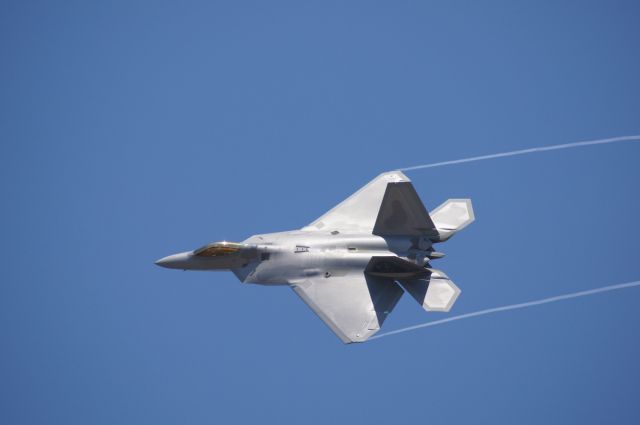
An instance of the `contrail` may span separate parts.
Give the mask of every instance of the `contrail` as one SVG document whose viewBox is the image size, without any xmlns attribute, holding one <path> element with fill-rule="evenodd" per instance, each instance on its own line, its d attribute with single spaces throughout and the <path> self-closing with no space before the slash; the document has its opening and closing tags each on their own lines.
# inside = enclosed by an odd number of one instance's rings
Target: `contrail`
<svg viewBox="0 0 640 425">
<path fill-rule="evenodd" d="M 588 290 L 581 291 L 527 302 L 486 309 L 474 312 L 463 314 L 421 324 L 373 336 L 369 339 L 375 339 L 433 326 L 439 325 L 450 322 L 490 314 L 499 312 L 526 308 L 554 302 L 597 294 L 605 292 L 640 286 L 640 280 L 628 283 L 616 284 Z"/>
<path fill-rule="evenodd" d="M 629 136 L 624 136 L 602 139 L 587 141 L 583 141 L 571 143 L 525 149 L 499 153 L 466 158 L 427 164 L 414 166 L 400 169 L 400 171 L 406 171 L 443 166 L 469 162 L 479 161 L 504 157 L 529 154 L 532 153 L 580 147 L 629 141 L 640 141 L 640 135 L 633 135 Z"/>
<path fill-rule="evenodd" d="M 454 321 L 506 311 L 526 308 L 559 301 L 592 295 L 605 292 L 640 286 L 640 281 L 611 285 L 593 289 L 587 290 L 521 303 L 491 308 L 463 314 L 408 327 L 374 336 L 368 339 L 375 339 L 411 331 L 419 329 L 443 324 Z M 585 146 L 597 145 L 629 141 L 640 141 L 640 135 L 630 135 L 601 139 L 525 149 L 466 158 L 420 165 L 400 169 L 400 171 L 406 171 L 429 168 L 506 157 L 548 151 L 573 148 Z"/>
</svg>

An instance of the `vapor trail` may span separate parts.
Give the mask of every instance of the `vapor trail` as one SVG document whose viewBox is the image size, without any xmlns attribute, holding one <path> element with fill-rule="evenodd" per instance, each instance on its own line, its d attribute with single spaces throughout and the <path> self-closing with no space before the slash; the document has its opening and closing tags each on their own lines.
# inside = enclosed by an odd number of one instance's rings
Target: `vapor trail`
<svg viewBox="0 0 640 425">
<path fill-rule="evenodd" d="M 463 314 L 421 324 L 373 336 L 369 339 L 375 339 L 402 333 L 423 328 L 439 325 L 450 322 L 480 316 L 499 312 L 526 308 L 559 301 L 581 297 L 617 290 L 640 286 L 640 280 L 628 283 L 616 284 L 588 290 L 581 291 L 527 302 L 486 309 L 474 312 Z"/>
<path fill-rule="evenodd" d="M 578 147 L 605 144 L 627 141 L 640 141 L 640 135 L 633 135 L 629 136 L 624 136 L 602 139 L 587 141 L 583 141 L 571 143 L 540 147 L 512 151 L 479 156 L 427 164 L 414 166 L 400 169 L 402 171 L 406 171 L 450 165 L 462 163 L 478 161 L 498 158 L 512 156 L 555 150 L 574 148 Z"/>
</svg>

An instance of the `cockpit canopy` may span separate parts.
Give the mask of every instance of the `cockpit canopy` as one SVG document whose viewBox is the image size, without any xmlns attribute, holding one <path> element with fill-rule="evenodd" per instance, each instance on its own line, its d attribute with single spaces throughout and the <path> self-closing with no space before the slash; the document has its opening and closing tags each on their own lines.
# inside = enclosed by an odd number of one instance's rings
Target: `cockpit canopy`
<svg viewBox="0 0 640 425">
<path fill-rule="evenodd" d="M 217 257 L 230 255 L 239 252 L 245 245 L 238 243 L 223 241 L 221 242 L 216 242 L 208 244 L 193 251 L 193 255 L 201 257 Z"/>
</svg>

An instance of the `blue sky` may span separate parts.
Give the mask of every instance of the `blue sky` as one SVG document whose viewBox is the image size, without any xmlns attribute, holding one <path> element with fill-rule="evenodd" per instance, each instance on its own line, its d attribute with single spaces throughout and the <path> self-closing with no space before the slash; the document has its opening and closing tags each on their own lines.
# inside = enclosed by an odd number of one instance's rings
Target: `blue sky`
<svg viewBox="0 0 640 425">
<path fill-rule="evenodd" d="M 161 2 L 53 2 L 3 1 L 0 5 L 0 187 L 2 197 L 0 257 L 0 422 L 8 424 L 361 423 L 638 423 L 640 290 L 633 289 L 462 321 L 345 347 L 289 289 L 241 285 L 231 273 L 186 273 L 156 268 L 155 259 L 220 239 L 242 240 L 252 234 L 303 227 L 382 171 L 426 163 L 522 148 L 640 133 L 640 6 L 634 1 L 564 2 Z M 428 209 L 449 198 L 472 197 L 478 221 L 441 247 L 448 256 L 438 262 L 463 291 L 450 315 L 638 279 L 640 143 L 629 143 L 546 153 L 408 172 Z M 447 316 L 424 313 L 410 297 L 404 297 L 384 326 L 387 331 Z"/>
</svg>

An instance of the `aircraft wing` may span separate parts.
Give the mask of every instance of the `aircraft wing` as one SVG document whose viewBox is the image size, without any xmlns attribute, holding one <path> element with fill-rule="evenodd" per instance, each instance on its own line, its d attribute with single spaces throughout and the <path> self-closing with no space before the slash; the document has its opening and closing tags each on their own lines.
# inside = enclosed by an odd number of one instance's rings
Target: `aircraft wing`
<svg viewBox="0 0 640 425">
<path fill-rule="evenodd" d="M 435 227 L 427 211 L 416 192 L 409 178 L 400 171 L 392 171 L 380 175 L 342 202 L 309 225 L 301 229 L 307 231 L 326 230 L 351 231 L 361 233 L 371 233 L 382 236 L 401 235 L 423 235 L 433 231 Z"/>
<path fill-rule="evenodd" d="M 363 272 L 349 275 L 324 278 L 324 275 L 310 277 L 291 285 L 294 291 L 344 343 L 363 342 L 377 332 L 387 316 L 393 309 L 404 292 L 400 286 L 392 280 L 368 275 Z"/>
</svg>

